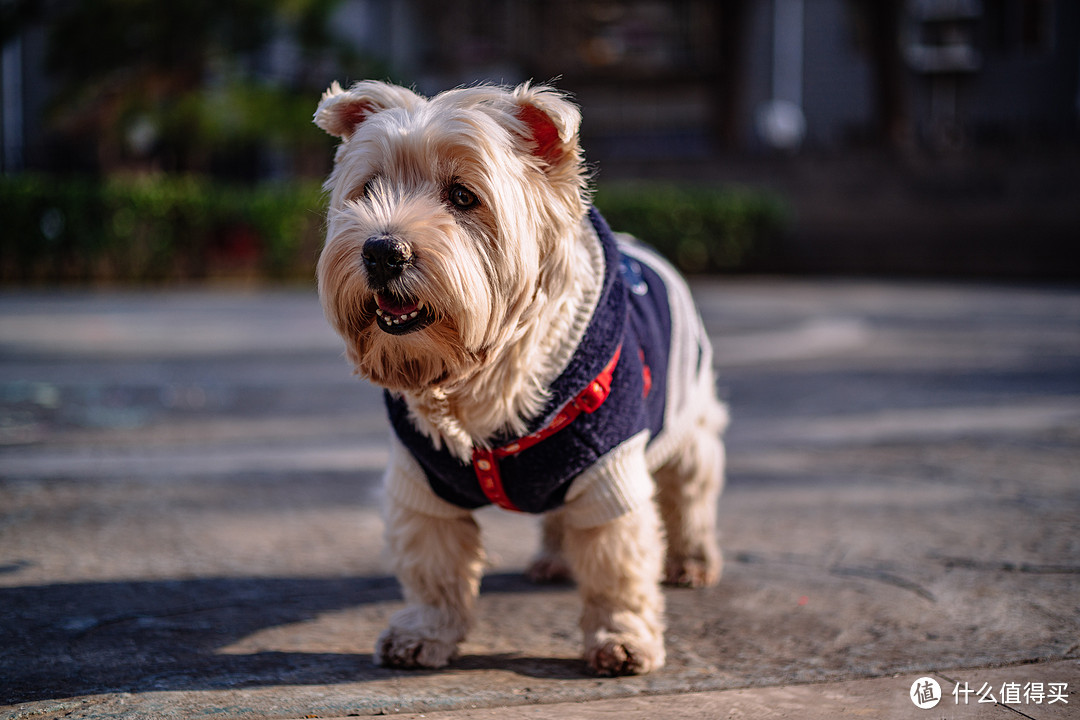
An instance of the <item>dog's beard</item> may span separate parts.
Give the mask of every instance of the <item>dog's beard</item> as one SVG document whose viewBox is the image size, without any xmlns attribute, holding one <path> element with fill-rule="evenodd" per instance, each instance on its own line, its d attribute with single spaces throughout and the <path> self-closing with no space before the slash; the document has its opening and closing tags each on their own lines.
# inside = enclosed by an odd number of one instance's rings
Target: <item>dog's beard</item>
<svg viewBox="0 0 1080 720">
<path fill-rule="evenodd" d="M 404 336 L 393 336 L 372 323 L 346 348 L 347 356 L 359 373 L 376 384 L 392 390 L 405 391 L 438 385 L 468 375 L 478 364 L 478 358 L 459 344 L 452 322 L 442 321 L 423 330 Z"/>
</svg>

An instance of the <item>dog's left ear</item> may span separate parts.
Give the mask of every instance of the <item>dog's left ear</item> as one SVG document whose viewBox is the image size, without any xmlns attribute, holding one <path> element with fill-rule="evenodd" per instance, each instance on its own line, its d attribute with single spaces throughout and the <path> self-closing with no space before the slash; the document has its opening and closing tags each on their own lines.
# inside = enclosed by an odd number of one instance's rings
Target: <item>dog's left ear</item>
<svg viewBox="0 0 1080 720">
<path fill-rule="evenodd" d="M 518 107 L 517 116 L 524 123 L 534 145 L 532 149 L 533 154 L 545 162 L 550 169 L 559 166 L 567 160 L 579 160 L 579 145 L 578 134 L 581 118 L 579 109 L 562 93 L 549 86 L 535 86 L 525 83 L 515 88 L 512 94 L 514 101 Z"/>
</svg>

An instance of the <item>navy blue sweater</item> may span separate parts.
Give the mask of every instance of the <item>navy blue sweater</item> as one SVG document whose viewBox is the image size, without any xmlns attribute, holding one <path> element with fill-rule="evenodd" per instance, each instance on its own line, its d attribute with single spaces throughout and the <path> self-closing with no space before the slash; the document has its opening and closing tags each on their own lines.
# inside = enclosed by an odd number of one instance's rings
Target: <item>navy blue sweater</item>
<svg viewBox="0 0 1080 720">
<path fill-rule="evenodd" d="M 498 469 L 506 495 L 516 508 L 537 514 L 560 506 L 573 479 L 622 442 L 648 428 L 654 438 L 663 426 L 671 328 L 671 319 L 666 288 L 656 271 L 621 252 L 608 225 L 594 208 L 588 214 L 602 244 L 606 271 L 596 310 L 571 361 L 550 387 L 550 398 L 543 411 L 529 425 L 530 434 L 542 429 L 606 368 L 618 349 L 619 357 L 612 377 L 610 394 L 595 412 L 579 414 L 573 422 L 539 443 L 500 460 Z M 492 502 L 482 489 L 473 466 L 451 455 L 444 447 L 439 449 L 410 422 L 405 400 L 387 391 L 385 398 L 393 430 L 420 464 L 435 495 L 457 506 L 472 510 Z M 492 446 L 501 447 L 517 440 L 513 437 L 494 438 Z"/>
</svg>

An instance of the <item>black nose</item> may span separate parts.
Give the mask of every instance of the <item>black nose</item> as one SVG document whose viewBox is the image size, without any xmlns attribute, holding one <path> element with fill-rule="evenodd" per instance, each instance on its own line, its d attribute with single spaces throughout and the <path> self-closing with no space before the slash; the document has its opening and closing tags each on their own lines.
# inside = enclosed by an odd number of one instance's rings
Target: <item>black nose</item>
<svg viewBox="0 0 1080 720">
<path fill-rule="evenodd" d="M 389 281 L 399 276 L 412 260 L 411 248 L 408 244 L 392 236 L 381 235 L 369 238 L 364 244 L 362 252 L 363 261 L 372 285 L 379 287 L 385 286 Z"/>
</svg>

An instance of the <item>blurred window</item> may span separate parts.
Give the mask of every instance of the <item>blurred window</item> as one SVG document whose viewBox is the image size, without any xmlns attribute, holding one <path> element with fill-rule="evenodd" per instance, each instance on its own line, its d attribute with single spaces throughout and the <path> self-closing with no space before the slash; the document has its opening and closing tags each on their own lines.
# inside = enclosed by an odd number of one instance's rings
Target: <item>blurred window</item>
<svg viewBox="0 0 1080 720">
<path fill-rule="evenodd" d="M 984 0 L 987 52 L 993 55 L 1011 57 L 1018 56 L 1025 57 L 1049 55 L 1054 49 L 1054 19 L 1055 9 L 1053 0 Z"/>
</svg>

